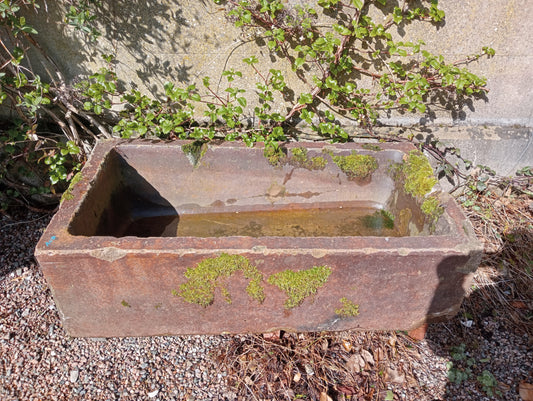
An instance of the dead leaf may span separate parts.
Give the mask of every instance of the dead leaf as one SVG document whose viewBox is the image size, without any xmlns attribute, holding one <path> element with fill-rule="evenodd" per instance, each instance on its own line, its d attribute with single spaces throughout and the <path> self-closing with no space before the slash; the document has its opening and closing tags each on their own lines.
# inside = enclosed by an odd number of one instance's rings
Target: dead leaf
<svg viewBox="0 0 533 401">
<path fill-rule="evenodd" d="M 518 309 L 527 309 L 527 305 L 524 302 L 520 301 L 513 301 L 512 303 L 511 301 L 511 306 L 512 306 Z"/>
<path fill-rule="evenodd" d="M 356 394 L 357 394 L 357 392 L 355 388 L 342 385 L 336 387 L 337 391 L 341 392 L 346 396 L 350 396 L 350 397 Z"/>
<path fill-rule="evenodd" d="M 331 397 L 328 396 L 326 392 L 322 392 L 321 391 L 319 400 L 322 401 L 333 401 Z"/>
<path fill-rule="evenodd" d="M 368 351 L 364 349 L 361 351 L 361 355 L 367 364 L 374 365 L 375 363 L 374 359 L 371 353 Z"/>
<path fill-rule="evenodd" d="M 419 327 L 409 331 L 408 336 L 415 340 L 419 340 L 420 341 L 424 340 L 428 328 L 428 324 L 424 324 Z"/>
<path fill-rule="evenodd" d="M 277 331 L 273 332 L 264 333 L 262 337 L 266 340 L 272 341 L 276 341 L 280 339 L 281 335 L 281 333 L 280 331 Z"/>
<path fill-rule="evenodd" d="M 374 350 L 374 357 L 378 362 L 384 359 L 385 358 L 385 354 L 382 348 L 381 347 Z"/>
<path fill-rule="evenodd" d="M 346 365 L 347 369 L 353 372 L 358 372 L 365 367 L 365 362 L 363 358 L 358 354 L 354 354 L 350 356 L 350 358 L 346 361 Z"/>
<path fill-rule="evenodd" d="M 522 381 L 519 385 L 519 394 L 522 399 L 522 401 L 533 401 L 533 384 Z"/>
<path fill-rule="evenodd" d="M 342 342 L 342 344 L 344 348 L 347 352 L 350 352 L 353 348 L 353 347 L 350 341 L 343 339 Z"/>
<path fill-rule="evenodd" d="M 298 382 L 299 382 L 301 378 L 301 374 L 302 373 L 298 372 L 294 375 L 293 380 L 293 381 L 297 383 Z"/>
<path fill-rule="evenodd" d="M 400 384 L 404 383 L 405 379 L 405 375 L 399 373 L 396 369 L 388 368 L 387 368 L 385 372 L 385 381 L 393 383 Z"/>
</svg>

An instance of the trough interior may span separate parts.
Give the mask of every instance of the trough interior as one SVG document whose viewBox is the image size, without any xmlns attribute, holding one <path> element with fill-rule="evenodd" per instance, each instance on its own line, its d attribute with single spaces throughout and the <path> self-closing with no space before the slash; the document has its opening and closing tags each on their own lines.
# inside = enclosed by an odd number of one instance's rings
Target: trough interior
<svg viewBox="0 0 533 401">
<path fill-rule="evenodd" d="M 357 182 L 348 178 L 331 159 L 331 154 L 323 153 L 320 148 L 309 150 L 309 157 L 325 157 L 327 164 L 323 170 L 315 170 L 289 164 L 273 167 L 263 155 L 263 149 L 222 146 L 212 146 L 193 156 L 178 146 L 144 146 L 118 145 L 108 153 L 69 225 L 69 234 L 81 236 L 189 237 L 264 236 L 308 237 L 428 235 L 423 215 L 413 199 L 405 194 L 393 180 L 388 171 L 391 164 L 401 162 L 403 153 L 395 150 L 371 151 L 359 150 L 358 152 L 376 157 L 379 167 L 367 182 Z M 410 219 L 400 218 L 400 210 L 409 209 Z M 350 151 L 333 150 L 335 155 L 349 155 Z"/>
</svg>

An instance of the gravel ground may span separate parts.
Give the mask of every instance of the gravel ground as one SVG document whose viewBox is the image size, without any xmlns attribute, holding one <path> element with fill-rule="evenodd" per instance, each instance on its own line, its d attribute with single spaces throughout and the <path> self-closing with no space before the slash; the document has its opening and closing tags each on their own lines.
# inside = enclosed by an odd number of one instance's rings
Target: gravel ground
<svg viewBox="0 0 533 401">
<path fill-rule="evenodd" d="M 46 283 L 32 256 L 35 245 L 49 220 L 49 216 L 26 212 L 14 217 L 2 216 L 0 220 L 0 400 L 233 400 L 258 399 L 254 395 L 237 397 L 235 385 L 246 385 L 246 380 L 231 369 L 231 364 L 221 358 L 232 343 L 250 341 L 251 336 L 197 336 L 111 339 L 74 339 L 66 336 Z M 527 333 L 508 327 L 507 317 L 496 308 L 487 307 L 479 314 L 482 295 L 479 291 L 473 293 L 464 304 L 460 314 L 451 321 L 430 326 L 425 340 L 417 342 L 400 333 L 339 333 L 334 335 L 337 341 L 350 341 L 353 348 L 351 361 L 362 361 L 363 368 L 357 373 L 375 381 L 370 395 L 352 396 L 354 400 L 382 400 L 393 395 L 395 400 L 520 400 L 518 394 L 520 381 L 533 382 L 533 340 Z M 449 369 L 465 378 L 455 385 L 448 380 Z M 482 377 L 485 370 L 493 375 L 494 382 Z M 297 395 L 288 393 L 283 399 L 294 399 Z"/>
</svg>

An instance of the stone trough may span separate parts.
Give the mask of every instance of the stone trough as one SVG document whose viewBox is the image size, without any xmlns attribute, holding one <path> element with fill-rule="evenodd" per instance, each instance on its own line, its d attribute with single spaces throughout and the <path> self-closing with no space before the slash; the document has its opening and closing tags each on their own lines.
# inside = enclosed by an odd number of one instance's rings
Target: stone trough
<svg viewBox="0 0 533 401">
<path fill-rule="evenodd" d="M 276 153 L 265 153 L 261 146 L 249 148 L 237 143 L 206 144 L 131 140 L 105 140 L 98 144 L 36 247 L 36 257 L 53 294 L 65 328 L 70 336 L 97 337 L 266 332 L 283 329 L 293 331 L 414 329 L 430 321 L 451 317 L 457 312 L 482 251 L 465 216 L 451 196 L 416 187 L 434 183 L 432 178 L 412 175 L 421 169 L 415 162 L 427 161 L 409 144 L 382 144 L 377 145 L 305 143 L 290 144 Z M 364 172 L 351 156 L 366 155 Z"/>
</svg>

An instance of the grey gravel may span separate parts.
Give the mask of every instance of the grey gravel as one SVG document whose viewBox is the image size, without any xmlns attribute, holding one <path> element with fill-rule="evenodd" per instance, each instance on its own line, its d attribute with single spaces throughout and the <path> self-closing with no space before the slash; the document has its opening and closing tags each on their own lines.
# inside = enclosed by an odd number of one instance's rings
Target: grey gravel
<svg viewBox="0 0 533 401">
<path fill-rule="evenodd" d="M 50 217 L 27 212 L 17 220 L 2 215 L 0 222 L 0 401 L 21 400 L 181 400 L 189 398 L 195 400 L 231 400 L 236 398 L 226 386 L 227 373 L 219 367 L 214 358 L 227 340 L 224 336 L 201 336 L 95 339 L 71 338 L 65 336 L 58 313 L 46 283 L 32 256 L 35 246 Z"/>
<path fill-rule="evenodd" d="M 93 339 L 69 338 L 63 331 L 61 321 L 47 285 L 33 258 L 34 248 L 50 217 L 28 212 L 12 218 L 4 215 L 0 217 L 0 401 L 27 400 L 225 400 L 232 401 L 250 399 L 236 396 L 235 391 L 229 384 L 231 376 L 217 361 L 217 357 L 232 338 L 225 336 L 193 336 L 171 337 Z M 459 316 L 446 323 L 431 325 L 424 341 L 414 342 L 406 350 L 391 343 L 384 332 L 382 343 L 388 350 L 397 347 L 398 357 L 386 370 L 391 380 L 386 390 L 392 391 L 395 400 L 482 400 L 497 399 L 518 401 L 518 383 L 533 378 L 533 364 L 532 339 L 526 334 L 509 330 L 498 310 L 487 310 L 484 315 L 471 317 L 476 294 L 464 303 Z M 467 355 L 475 361 L 470 378 L 459 385 L 450 384 L 447 378 L 448 365 L 452 360 L 450 350 L 464 342 Z M 497 381 L 495 389 L 499 393 L 494 397 L 488 397 L 476 377 L 484 370 L 490 371 Z"/>
</svg>

